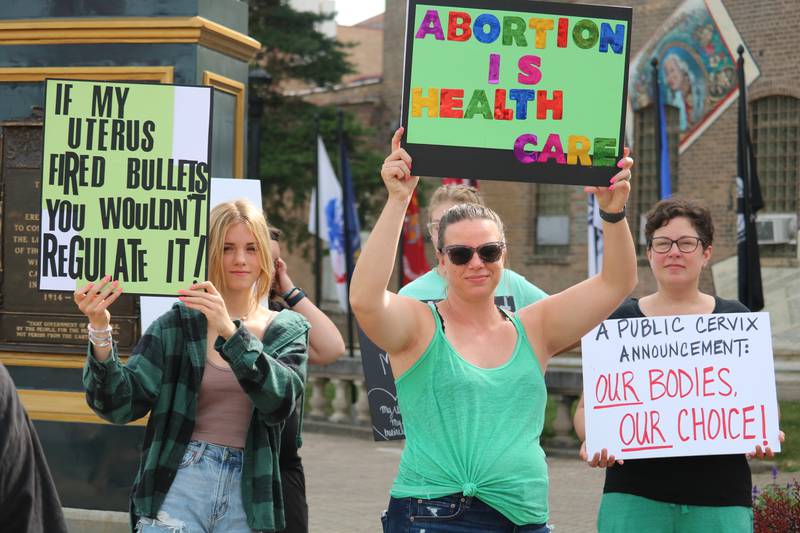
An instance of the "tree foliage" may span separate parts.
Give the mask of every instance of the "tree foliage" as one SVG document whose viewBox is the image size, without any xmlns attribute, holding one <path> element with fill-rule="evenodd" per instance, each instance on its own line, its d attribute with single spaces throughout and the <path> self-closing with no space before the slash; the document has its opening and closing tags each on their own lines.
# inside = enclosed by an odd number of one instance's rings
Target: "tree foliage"
<svg viewBox="0 0 800 533">
<path fill-rule="evenodd" d="M 296 96 L 287 96 L 283 90 L 287 82 L 303 82 L 311 86 L 324 87 L 339 83 L 344 75 L 352 72 L 352 66 L 347 59 L 347 45 L 326 36 L 316 29 L 316 25 L 334 17 L 330 15 L 295 11 L 282 0 L 250 0 L 250 33 L 263 44 L 263 51 L 257 61 L 266 68 L 273 80 L 262 95 L 264 108 L 261 124 L 261 154 L 260 173 L 270 222 L 283 230 L 290 246 L 309 242 L 310 236 L 307 232 L 307 207 L 312 188 L 316 185 L 316 139 L 317 124 L 338 175 L 338 109 L 314 105 Z M 369 148 L 368 139 L 374 136 L 374 132 L 357 121 L 354 115 L 344 112 L 344 136 L 348 147 L 351 170 L 362 226 L 375 210 L 374 192 L 382 186 L 376 177 L 383 155 Z"/>
</svg>

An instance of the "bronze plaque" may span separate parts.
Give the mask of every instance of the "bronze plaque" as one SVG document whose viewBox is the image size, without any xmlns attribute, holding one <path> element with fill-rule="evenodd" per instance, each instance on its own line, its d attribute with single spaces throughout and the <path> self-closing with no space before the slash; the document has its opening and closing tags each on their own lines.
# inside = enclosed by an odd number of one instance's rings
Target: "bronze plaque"
<svg viewBox="0 0 800 533">
<path fill-rule="evenodd" d="M 2 261 L 0 268 L 2 275 L 2 305 L 0 309 L 0 344 L 20 349 L 25 345 L 45 345 L 82 346 L 86 344 L 86 317 L 78 312 L 70 293 L 54 292 L 40 292 L 37 286 L 39 239 L 42 125 L 0 125 L 2 143 L 0 150 L 2 176 Z M 139 335 L 136 297 L 124 294 L 111 308 L 115 338 L 123 351 L 130 351 Z"/>
</svg>

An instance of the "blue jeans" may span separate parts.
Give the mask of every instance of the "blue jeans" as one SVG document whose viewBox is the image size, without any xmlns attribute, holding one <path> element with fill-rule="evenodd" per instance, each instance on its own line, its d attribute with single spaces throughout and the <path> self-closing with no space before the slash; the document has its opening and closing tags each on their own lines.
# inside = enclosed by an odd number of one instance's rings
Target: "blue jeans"
<svg viewBox="0 0 800 533">
<path fill-rule="evenodd" d="M 141 517 L 136 525 L 136 532 L 144 533 L 252 533 L 247 524 L 241 496 L 241 478 L 243 451 L 237 448 L 231 448 L 199 441 L 190 441 L 165 499 L 155 518 Z"/>
<path fill-rule="evenodd" d="M 550 527 L 546 524 L 538 524 L 516 525 L 499 512 L 476 497 L 466 497 L 459 493 L 433 499 L 399 498 L 390 498 L 389 506 L 382 516 L 383 533 L 469 533 L 473 532 L 488 533 L 550 533 Z"/>
</svg>

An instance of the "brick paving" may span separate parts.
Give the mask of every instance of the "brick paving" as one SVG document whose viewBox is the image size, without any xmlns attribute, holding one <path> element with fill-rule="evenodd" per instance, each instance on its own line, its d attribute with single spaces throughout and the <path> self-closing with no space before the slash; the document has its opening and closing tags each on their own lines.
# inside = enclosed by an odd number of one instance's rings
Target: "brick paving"
<svg viewBox="0 0 800 533">
<path fill-rule="evenodd" d="M 310 514 L 310 533 L 377 533 L 381 531 L 379 517 L 387 503 L 389 491 L 399 460 L 402 442 L 374 442 L 361 438 L 306 432 L 301 453 L 305 467 Z M 603 484 L 603 471 L 586 467 L 578 458 L 562 457 L 549 457 L 550 493 L 550 521 L 555 527 L 555 533 L 589 533 L 595 530 L 595 519 Z M 761 486 L 772 481 L 769 470 L 753 475 L 754 483 Z M 777 481 L 785 483 L 793 476 L 782 474 Z"/>
</svg>

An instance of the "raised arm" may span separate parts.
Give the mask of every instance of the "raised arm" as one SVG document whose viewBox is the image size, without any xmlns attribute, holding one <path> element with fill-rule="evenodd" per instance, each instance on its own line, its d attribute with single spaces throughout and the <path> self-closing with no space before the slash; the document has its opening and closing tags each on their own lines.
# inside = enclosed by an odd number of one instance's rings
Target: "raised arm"
<svg viewBox="0 0 800 533">
<path fill-rule="evenodd" d="M 381 171 L 381 176 L 388 190 L 387 202 L 359 257 L 350 286 L 350 301 L 352 309 L 362 329 L 375 344 L 397 357 L 403 357 L 407 351 L 413 352 L 414 345 L 428 342 L 433 333 L 433 320 L 429 325 L 424 319 L 426 315 L 425 304 L 390 292 L 387 288 L 395 263 L 397 243 L 400 235 L 407 206 L 419 178 L 411 176 L 411 158 L 399 144 L 404 130 L 400 127 L 394 135 L 392 141 L 392 152 L 386 159 Z M 427 337 L 422 333 L 425 328 L 430 330 Z"/>
<path fill-rule="evenodd" d="M 594 327 L 609 316 L 637 284 L 637 266 L 634 244 L 626 218 L 614 222 L 603 221 L 603 231 L 604 249 L 602 273 L 521 310 L 519 315 L 534 345 L 537 355 L 544 364 L 555 354 L 573 344 Z M 619 166 L 623 169 L 612 178 L 610 187 L 586 187 L 586 191 L 595 194 L 601 210 L 613 216 L 624 211 L 630 190 L 630 169 L 634 161 L 628 157 L 629 152 L 626 148 Z"/>
<path fill-rule="evenodd" d="M 309 336 L 308 362 L 312 364 L 325 365 L 333 362 L 344 354 L 346 347 L 341 334 L 336 326 L 327 315 L 320 310 L 309 298 L 303 296 L 291 309 L 305 317 L 311 325 Z M 285 294 L 296 288 L 289 276 L 287 266 L 283 259 L 276 260 L 276 274 L 279 289 L 281 294 Z"/>
</svg>

